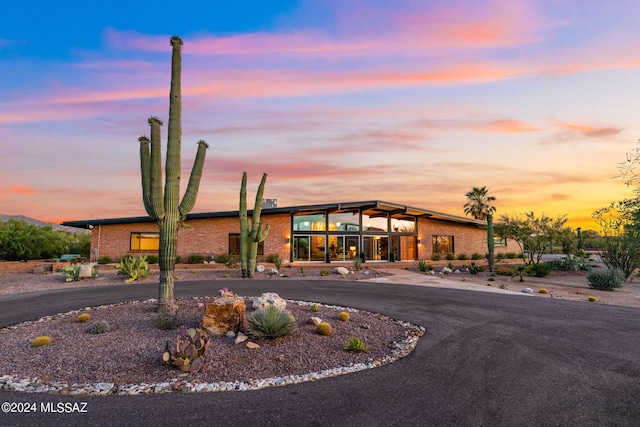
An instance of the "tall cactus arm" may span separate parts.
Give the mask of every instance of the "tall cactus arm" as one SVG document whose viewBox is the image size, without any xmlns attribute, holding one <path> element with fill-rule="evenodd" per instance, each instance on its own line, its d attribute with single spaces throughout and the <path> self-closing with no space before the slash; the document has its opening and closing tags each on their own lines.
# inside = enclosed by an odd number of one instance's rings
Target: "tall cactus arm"
<svg viewBox="0 0 640 427">
<path fill-rule="evenodd" d="M 180 188 L 181 163 L 181 139 L 182 135 L 181 124 L 181 55 L 182 41 L 179 37 L 175 36 L 171 38 L 172 52 L 172 66 L 170 96 L 170 105 L 168 129 L 168 134 L 167 153 L 165 171 L 165 182 L 164 205 L 166 211 L 178 213 L 178 208 Z"/>
<path fill-rule="evenodd" d="M 142 136 L 139 138 L 140 148 L 141 174 L 142 182 L 142 193 L 144 206 L 146 211 L 152 220 L 156 220 L 155 213 L 152 207 L 150 191 L 150 177 L 151 173 L 150 160 L 150 153 L 149 140 L 146 136 Z"/>
<path fill-rule="evenodd" d="M 240 252 L 242 276 L 243 278 L 248 277 L 248 247 L 247 242 L 249 234 L 246 195 L 247 173 L 243 171 L 239 202 L 239 210 L 240 238 L 239 247 Z"/>
<path fill-rule="evenodd" d="M 192 210 L 195 204 L 201 178 L 207 150 L 209 146 L 203 139 L 198 142 L 198 149 L 186 191 L 179 207 L 180 214 L 183 220 L 188 213 Z"/>
<path fill-rule="evenodd" d="M 256 195 L 252 217 L 252 221 L 258 223 L 260 222 L 260 218 L 262 207 L 262 203 L 265 185 L 266 184 L 267 174 L 264 172 L 259 186 Z"/>
<path fill-rule="evenodd" d="M 151 135 L 150 168 L 151 172 L 150 177 L 150 191 L 149 196 L 153 211 L 152 218 L 156 220 L 162 220 L 165 214 L 163 205 L 161 155 L 161 133 L 160 128 L 163 124 L 161 120 L 156 117 L 151 117 L 147 120 L 150 126 Z"/>
</svg>

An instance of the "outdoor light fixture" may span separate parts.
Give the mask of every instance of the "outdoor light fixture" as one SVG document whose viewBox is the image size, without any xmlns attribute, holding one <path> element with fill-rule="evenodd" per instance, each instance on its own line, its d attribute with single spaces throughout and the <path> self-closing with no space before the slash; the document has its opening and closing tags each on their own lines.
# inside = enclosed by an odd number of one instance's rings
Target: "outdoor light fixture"
<svg viewBox="0 0 640 427">
<path fill-rule="evenodd" d="M 417 240 L 417 244 L 420 245 L 421 245 L 422 242 L 420 238 L 418 239 Z"/>
</svg>

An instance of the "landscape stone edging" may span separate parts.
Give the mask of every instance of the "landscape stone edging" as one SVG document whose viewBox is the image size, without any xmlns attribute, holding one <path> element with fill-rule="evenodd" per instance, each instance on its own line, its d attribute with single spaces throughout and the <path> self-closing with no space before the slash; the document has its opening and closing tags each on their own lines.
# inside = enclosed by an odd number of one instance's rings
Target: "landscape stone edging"
<svg viewBox="0 0 640 427">
<path fill-rule="evenodd" d="M 389 320 L 407 329 L 407 338 L 401 341 L 391 343 L 392 353 L 381 359 L 365 363 L 360 363 L 299 375 L 290 375 L 282 377 L 274 377 L 256 380 L 250 383 L 238 381 L 233 382 L 197 383 L 193 384 L 185 380 L 188 374 L 181 374 L 167 382 L 155 383 L 125 384 L 117 387 L 112 383 L 102 382 L 90 384 L 68 384 L 59 382 L 47 383 L 39 383 L 36 378 L 17 378 L 12 375 L 4 375 L 0 377 L 0 390 L 28 393 L 41 393 L 77 396 L 82 395 L 131 395 L 179 392 L 212 392 L 257 390 L 269 387 L 288 385 L 317 380 L 374 368 L 390 364 L 409 354 L 416 347 L 419 337 L 426 332 L 424 327 L 389 317 Z M 136 300 L 85 308 L 43 317 L 36 320 L 23 322 L 0 329 L 0 332 L 16 329 L 30 324 L 47 322 L 57 318 L 62 318 L 90 310 L 117 306 L 125 304 L 147 303 L 157 303 L 156 298 L 142 301 Z M 364 310 L 334 305 L 315 303 L 320 306 L 347 311 L 375 314 Z M 314 303 L 304 301 L 286 300 L 288 302 L 308 307 Z M 209 297 L 192 297 L 196 300 Z"/>
</svg>

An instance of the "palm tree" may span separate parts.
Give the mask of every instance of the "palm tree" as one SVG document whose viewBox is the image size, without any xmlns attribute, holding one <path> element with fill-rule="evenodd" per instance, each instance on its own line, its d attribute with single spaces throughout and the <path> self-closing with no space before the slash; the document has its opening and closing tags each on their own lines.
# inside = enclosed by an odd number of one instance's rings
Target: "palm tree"
<svg viewBox="0 0 640 427">
<path fill-rule="evenodd" d="M 471 216 L 476 219 L 487 221 L 487 234 L 488 256 L 489 271 L 494 272 L 494 249 L 493 214 L 497 209 L 490 203 L 496 200 L 496 196 L 489 196 L 487 187 L 473 187 L 472 191 L 465 194 L 467 198 L 467 202 L 464 206 L 464 213 Z"/>
<path fill-rule="evenodd" d="M 489 196 L 487 187 L 473 187 L 472 191 L 465 194 L 467 198 L 467 202 L 464 206 L 464 213 L 471 216 L 476 219 L 483 220 L 487 220 L 488 216 L 494 214 L 496 208 L 490 204 L 497 199 L 495 196 Z"/>
</svg>

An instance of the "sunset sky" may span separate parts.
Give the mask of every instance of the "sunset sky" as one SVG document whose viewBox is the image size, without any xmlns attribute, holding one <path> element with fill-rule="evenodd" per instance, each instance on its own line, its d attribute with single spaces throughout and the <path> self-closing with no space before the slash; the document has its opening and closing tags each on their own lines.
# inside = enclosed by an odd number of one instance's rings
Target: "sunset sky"
<svg viewBox="0 0 640 427">
<path fill-rule="evenodd" d="M 626 153 L 636 148 L 640 130 L 640 4 L 637 0 L 417 1 L 192 1 L 186 2 L 117 0 L 98 2 L 25 1 L 4 3 L 0 21 L 0 213 L 54 221 L 145 215 L 141 194 L 138 136 L 149 134 L 147 118 L 156 115 L 167 123 L 172 34 L 183 38 L 183 183 L 187 182 L 200 138 L 210 143 L 195 212 L 237 210 L 242 171 L 248 171 L 250 205 L 263 172 L 269 173 L 264 197 L 277 199 L 280 206 L 379 199 L 463 216 L 464 194 L 475 186 L 487 186 L 495 197 L 498 215 L 528 212 L 569 215 L 570 225 L 593 228 L 590 213 L 632 193 L 616 176 Z M 162 143 L 166 148 L 166 123 Z"/>
</svg>

